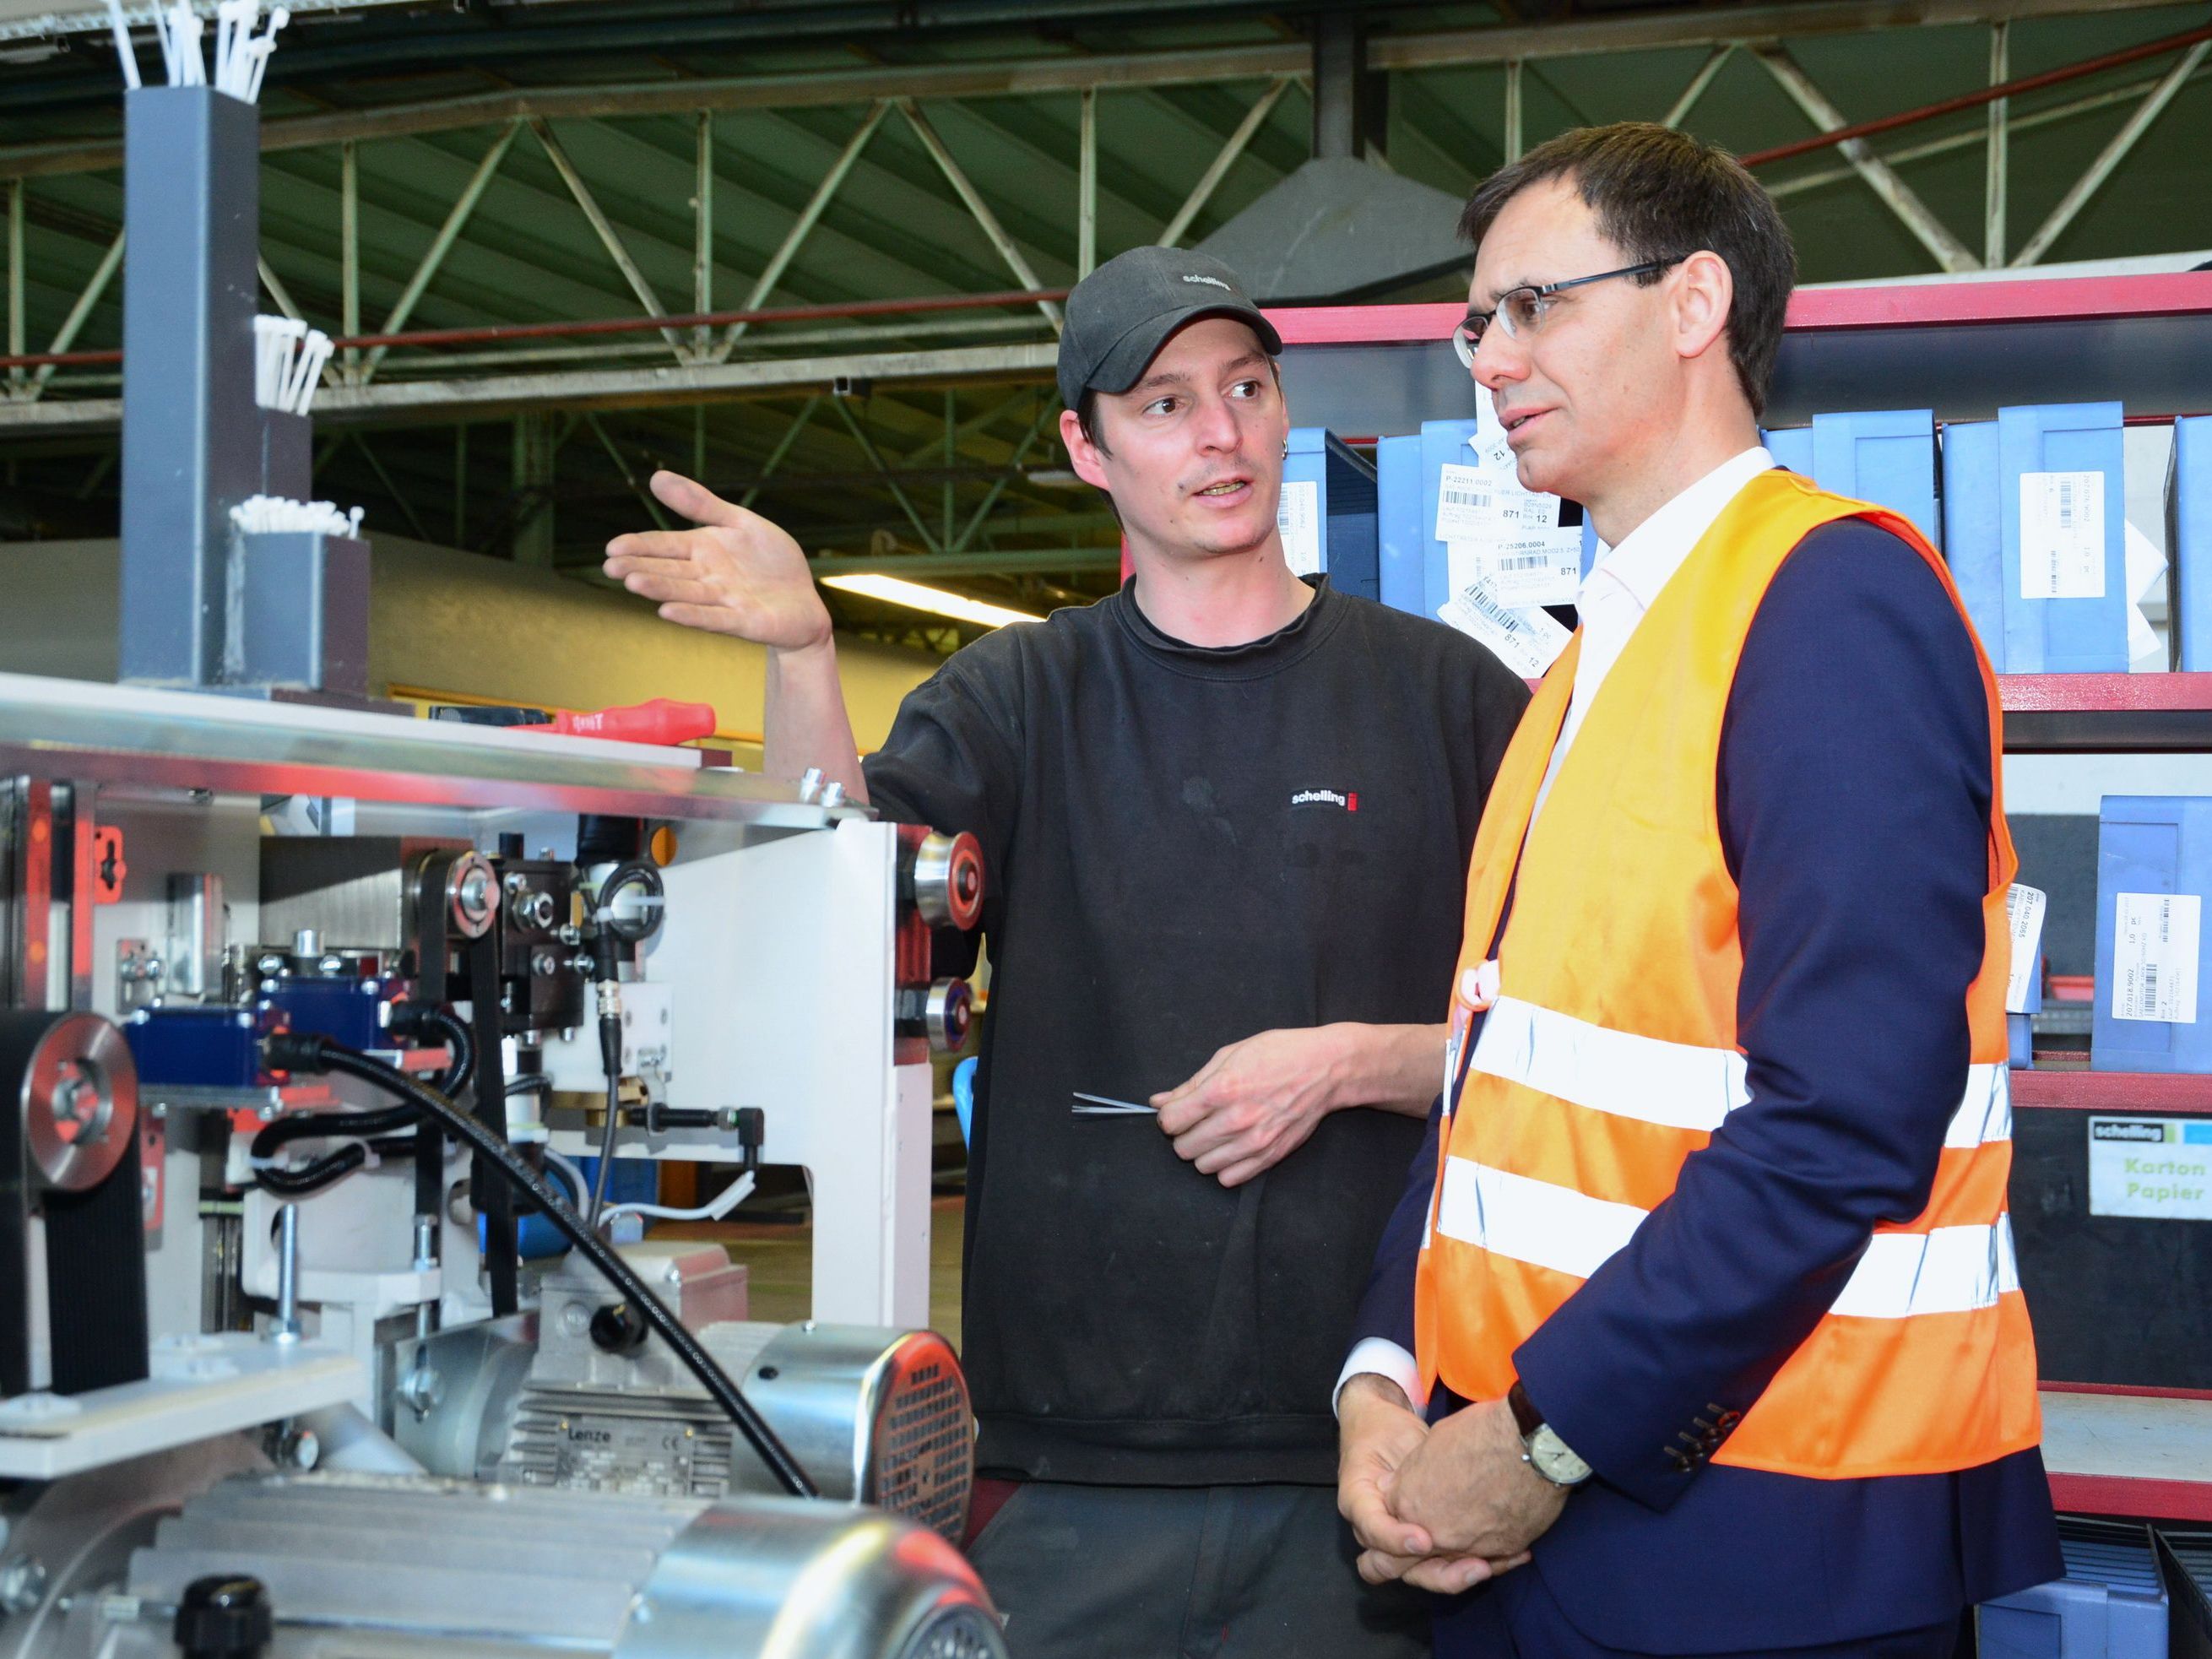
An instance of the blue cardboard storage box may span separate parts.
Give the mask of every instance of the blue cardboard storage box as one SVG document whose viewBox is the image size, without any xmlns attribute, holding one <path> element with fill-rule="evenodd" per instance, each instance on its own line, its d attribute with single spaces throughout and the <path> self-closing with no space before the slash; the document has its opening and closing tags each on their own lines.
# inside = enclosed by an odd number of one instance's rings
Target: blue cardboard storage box
<svg viewBox="0 0 2212 1659">
<path fill-rule="evenodd" d="M 1813 433 L 1810 427 L 1762 430 L 1760 439 L 1777 465 L 1806 477 L 1816 477 Z"/>
<path fill-rule="evenodd" d="M 2212 797 L 2107 796 L 2101 804 L 2098 858 L 2095 986 L 2092 1033 L 2092 1069 L 2171 1073 L 2212 1073 L 2212 997 L 2204 996 L 2205 947 L 2212 939 L 2203 927 L 2206 894 L 2212 893 Z"/>
<path fill-rule="evenodd" d="M 1813 476 L 1823 489 L 1887 507 L 1910 520 L 1935 547 L 1942 547 L 1942 528 L 1936 507 L 1936 453 L 1933 411 L 1920 409 L 1816 415 L 1812 428 Z"/>
<path fill-rule="evenodd" d="M 1337 590 L 1370 599 L 1378 599 L 1377 495 L 1376 470 L 1330 431 L 1321 428 L 1296 428 L 1290 432 L 1283 473 L 1285 511 L 1291 505 L 1293 486 L 1312 485 L 1313 509 L 1319 538 L 1320 568 Z"/>
<path fill-rule="evenodd" d="M 2116 403 L 2003 408 L 1995 422 L 1958 422 L 1945 428 L 1942 446 L 1942 545 L 1986 651 L 1999 672 L 2127 672 L 2129 597 L 2125 576 L 2122 406 Z"/>
<path fill-rule="evenodd" d="M 1479 430 L 1479 422 L 1469 419 L 1425 422 L 1421 433 L 1421 490 L 1419 528 L 1423 551 L 1422 614 L 1434 618 L 1450 598 L 1447 544 L 1435 537 L 1442 470 L 1445 465 L 1474 465 L 1476 457 L 1468 444 Z"/>
<path fill-rule="evenodd" d="M 2009 1066 L 2014 1069 L 2032 1069 L 2033 1066 L 2033 1016 L 2043 1009 L 2044 955 L 2038 951 L 2029 984 L 2024 1011 L 2008 1013 Z"/>
<path fill-rule="evenodd" d="M 1982 1605 L 1976 1613 L 1980 1659 L 2166 1659 L 2168 1650 L 2168 1601 L 2148 1527 L 2065 1517 L 2059 1520 L 2065 1577 Z"/>
<path fill-rule="evenodd" d="M 2167 548 L 2170 572 L 2172 629 L 2179 648 L 2178 666 L 2184 671 L 2212 670 L 2212 416 L 2180 417 L 2173 422 L 2174 448 L 2167 489 Z"/>
<path fill-rule="evenodd" d="M 2127 672 L 2129 659 L 2124 530 L 2124 511 L 2122 405 L 2101 404 L 2014 407 L 1999 410 L 1998 503 L 2004 546 L 2005 671 L 2009 672 Z M 2070 507 L 2081 537 L 2101 539 L 2101 558 L 2075 565 L 2063 552 L 2051 550 Z M 2038 589 L 2057 589 L 2057 597 L 2030 597 Z"/>
<path fill-rule="evenodd" d="M 2003 535 L 1995 486 L 1999 467 L 1999 429 L 1994 422 L 1948 422 L 1941 441 L 1942 551 L 1975 631 L 1996 671 L 2005 672 Z"/>
<path fill-rule="evenodd" d="M 1430 526 L 1421 522 L 1423 439 L 1417 434 L 1380 437 L 1376 450 L 1378 521 L 1378 595 L 1382 604 L 1408 612 L 1434 616 L 1434 610 L 1424 611 L 1425 552 Z"/>
</svg>

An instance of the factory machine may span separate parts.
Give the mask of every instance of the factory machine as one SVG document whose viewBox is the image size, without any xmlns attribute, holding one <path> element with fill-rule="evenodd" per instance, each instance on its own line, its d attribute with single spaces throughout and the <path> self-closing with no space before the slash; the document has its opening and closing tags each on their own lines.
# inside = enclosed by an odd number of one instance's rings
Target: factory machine
<svg viewBox="0 0 2212 1659">
<path fill-rule="evenodd" d="M 306 416 L 255 400 L 253 106 L 219 86 L 168 86 L 128 96 L 123 684 L 0 678 L 0 1656 L 345 1656 L 566 1652 L 633 1659 L 992 1659 L 1006 1651 L 988 1598 L 959 1553 L 973 1465 L 973 1423 L 957 1360 L 927 1327 L 932 1054 L 965 1035 L 966 987 L 936 972 L 935 947 L 976 925 L 985 874 L 973 840 L 878 822 L 818 780 L 769 781 L 696 750 L 414 717 L 366 696 L 366 550 L 345 525 L 269 532 L 267 503 L 305 493 Z M 804 1170 L 813 1223 L 811 1318 L 786 1326 L 749 1320 L 743 1274 L 716 1246 L 659 1239 L 632 1175 L 668 1158 L 729 1170 L 721 1209 L 768 1168 Z"/>
</svg>

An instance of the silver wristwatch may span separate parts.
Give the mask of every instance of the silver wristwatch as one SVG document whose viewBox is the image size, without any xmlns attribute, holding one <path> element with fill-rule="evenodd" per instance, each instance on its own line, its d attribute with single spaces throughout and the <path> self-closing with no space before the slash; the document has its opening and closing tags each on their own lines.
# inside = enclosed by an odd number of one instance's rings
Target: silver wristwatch
<svg viewBox="0 0 2212 1659">
<path fill-rule="evenodd" d="M 1571 1488 L 1589 1479 L 1593 1472 L 1589 1464 L 1571 1450 L 1534 1408 L 1519 1382 L 1515 1382 L 1506 1398 L 1523 1445 L 1523 1459 L 1539 1476 L 1557 1487 Z"/>
</svg>

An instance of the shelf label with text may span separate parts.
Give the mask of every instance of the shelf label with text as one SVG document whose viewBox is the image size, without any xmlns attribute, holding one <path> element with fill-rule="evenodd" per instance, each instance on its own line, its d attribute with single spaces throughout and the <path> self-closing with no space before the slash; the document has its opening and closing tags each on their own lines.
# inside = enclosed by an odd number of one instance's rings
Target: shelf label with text
<svg viewBox="0 0 2212 1659">
<path fill-rule="evenodd" d="M 2090 1116 L 2088 1122 L 2089 1212 L 2098 1216 L 2186 1220 L 2212 1220 L 2212 1120 Z"/>
<path fill-rule="evenodd" d="M 2150 894 L 2122 892 L 2115 895 L 2115 908 L 2112 1015 L 2113 1018 L 2173 1024 L 2194 1024 L 2197 1018 L 2197 985 L 2202 897 L 2195 894 Z"/>
<path fill-rule="evenodd" d="M 2021 597 L 2026 599 L 2102 599 L 2106 592 L 2105 474 L 2099 471 L 2021 473 L 2019 544 Z"/>
</svg>

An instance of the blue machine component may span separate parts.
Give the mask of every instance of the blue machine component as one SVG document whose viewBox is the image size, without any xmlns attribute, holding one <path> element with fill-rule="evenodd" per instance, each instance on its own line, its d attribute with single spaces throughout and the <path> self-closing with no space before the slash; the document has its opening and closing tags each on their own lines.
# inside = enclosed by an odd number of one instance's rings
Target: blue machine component
<svg viewBox="0 0 2212 1659">
<path fill-rule="evenodd" d="M 2003 671 L 2012 672 L 2126 672 L 2129 666 L 2127 615 L 2130 606 L 2124 571 L 2123 408 L 2118 403 L 2017 407 L 1998 411 L 1999 468 L 1996 481 L 2003 538 L 2005 641 Z M 2103 578 L 2101 596 L 2028 599 L 2022 598 L 2022 480 L 2027 474 L 2096 472 L 2103 476 Z"/>
<path fill-rule="evenodd" d="M 1447 544 L 1433 537 L 1438 507 L 1442 467 L 1447 465 L 1474 465 L 1475 457 L 1468 444 L 1479 429 L 1478 421 L 1469 419 L 1425 422 L 1421 433 L 1421 481 L 1419 532 L 1422 557 L 1421 614 L 1434 618 L 1450 598 Z"/>
<path fill-rule="evenodd" d="M 282 1014 L 283 1025 L 293 1031 L 322 1036 L 349 1047 L 364 1050 L 392 1046 L 386 1030 L 391 1004 L 403 993 L 403 981 L 374 978 L 285 976 L 267 983 L 260 1004 Z"/>
<path fill-rule="evenodd" d="M 1378 599 L 1377 481 L 1375 469 L 1325 428 L 1295 428 L 1290 432 L 1283 475 L 1285 483 L 1311 481 L 1316 487 L 1323 569 L 1337 590 L 1370 599 Z"/>
<path fill-rule="evenodd" d="M 1434 615 L 1422 609 L 1425 594 L 1425 557 L 1430 526 L 1422 525 L 1422 440 L 1417 434 L 1379 438 L 1376 451 L 1378 516 L 1378 597 L 1382 604 L 1410 613 Z"/>
<path fill-rule="evenodd" d="M 2212 932 L 2204 926 L 2205 896 L 2212 893 L 2212 797 L 2107 796 L 2102 802 L 2098 860 L 2095 993 L 2092 1037 L 2092 1066 L 2096 1070 L 2173 1073 L 2212 1073 L 2212 980 L 2205 976 Z M 2145 996 L 2171 995 L 2176 976 L 2194 973 L 2197 993 L 2193 1007 L 2166 1005 L 2189 1018 L 2120 1018 L 2114 1010 L 2125 999 L 2140 1016 Z M 2146 924 L 2167 929 L 2169 942 L 2131 948 L 2120 934 L 2122 897 L 2128 897 L 2139 936 Z M 2164 915 L 2148 915 L 2160 896 L 2172 895 L 2194 901 Z M 2166 984 L 2142 984 L 2146 965 Z"/>
<path fill-rule="evenodd" d="M 658 1163 L 653 1159 L 617 1158 L 608 1177 L 607 1204 L 655 1202 L 658 1193 Z M 558 1255 L 571 1248 L 567 1238 L 541 1212 L 518 1217 L 518 1253 L 525 1259 L 536 1260 Z M 589 1207 L 591 1185 L 596 1179 L 599 1159 L 585 1155 L 574 1159 L 586 1188 L 576 1196 L 575 1207 L 581 1212 Z M 566 1190 L 568 1184 L 549 1164 L 547 1173 L 559 1189 Z M 480 1249 L 486 1241 L 486 1223 L 480 1215 L 477 1223 Z"/>
<path fill-rule="evenodd" d="M 2186 671 L 2212 670 L 2212 416 L 2178 418 L 2173 424 L 2174 450 L 2167 495 L 2168 553 L 2172 571 L 2173 631 L 2179 645 L 2179 668 Z"/>
<path fill-rule="evenodd" d="M 1976 633 L 1996 672 L 2006 672 L 2004 619 L 2005 574 L 2002 529 L 1995 487 L 1999 468 L 1999 435 L 1996 422 L 1947 423 L 1942 440 L 1943 552 Z"/>
<path fill-rule="evenodd" d="M 1929 410 L 1826 414 L 1816 416 L 1812 427 L 1813 477 L 1823 489 L 1887 507 L 1910 520 L 1935 547 L 1942 547 L 1942 527 L 1936 506 L 1936 453 L 1934 416 Z"/>
<path fill-rule="evenodd" d="M 1815 477 L 1814 434 L 1809 427 L 1777 429 L 1761 429 L 1761 440 L 1777 465 L 1808 478 Z"/>
<path fill-rule="evenodd" d="M 142 1084 L 181 1087 L 242 1090 L 267 1087 L 270 1080 L 261 1065 L 260 1043 L 278 1025 L 270 1011 L 226 1005 L 178 1005 L 138 1009 L 124 1021 L 122 1029 Z"/>
<path fill-rule="evenodd" d="M 2168 1601 L 2147 1528 L 2064 1517 L 2059 1522 L 2065 1575 L 2062 1578 L 1982 1605 L 1976 1615 L 1980 1659 L 2165 1659 L 2168 1652 Z"/>
</svg>

